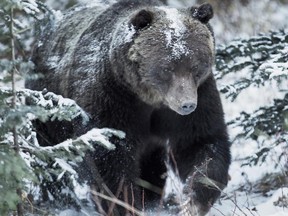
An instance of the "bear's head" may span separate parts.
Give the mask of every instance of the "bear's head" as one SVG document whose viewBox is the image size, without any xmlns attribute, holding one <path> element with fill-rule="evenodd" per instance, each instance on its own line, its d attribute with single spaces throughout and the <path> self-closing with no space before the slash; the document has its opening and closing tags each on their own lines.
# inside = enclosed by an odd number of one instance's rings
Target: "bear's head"
<svg viewBox="0 0 288 216">
<path fill-rule="evenodd" d="M 110 61 L 115 75 L 125 83 L 143 101 L 154 106 L 165 105 L 176 112 L 181 115 L 188 115 L 196 109 L 197 105 L 197 89 L 207 78 L 212 72 L 212 66 L 214 59 L 214 40 L 212 32 L 208 24 L 213 15 L 212 7 L 208 4 L 203 4 L 198 7 L 194 7 L 187 9 L 177 9 L 164 6 L 154 7 L 142 9 L 135 11 L 127 17 L 123 19 L 114 32 L 110 49 Z"/>
</svg>

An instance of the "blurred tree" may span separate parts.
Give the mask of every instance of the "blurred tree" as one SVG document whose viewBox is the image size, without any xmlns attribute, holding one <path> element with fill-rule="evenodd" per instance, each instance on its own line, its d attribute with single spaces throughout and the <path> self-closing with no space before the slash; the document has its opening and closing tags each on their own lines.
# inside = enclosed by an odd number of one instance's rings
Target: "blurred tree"
<svg viewBox="0 0 288 216">
<path fill-rule="evenodd" d="M 20 75 L 20 70 L 23 74 L 32 68 L 32 64 L 27 61 L 27 57 L 25 52 L 26 48 L 25 45 L 21 39 L 27 39 L 26 36 L 31 36 L 31 29 L 27 22 L 33 18 L 37 18 L 36 14 L 40 13 L 41 9 L 43 5 L 33 1 L 17 1 L 5 0 L 0 2 L 0 18 L 1 32 L 0 43 L 1 51 L 0 68 L 1 70 L 0 81 L 6 83 L 11 83 L 11 91 L 1 91 L 0 98 L 0 120 L 0 152 L 1 156 L 0 174 L 1 178 L 0 187 L 1 194 L 0 201 L 0 214 L 6 214 L 10 210 L 17 210 L 18 215 L 24 215 L 22 200 L 24 194 L 23 190 L 25 186 L 24 179 L 31 180 L 35 180 L 28 166 L 20 156 L 20 147 L 29 129 L 23 116 L 25 112 L 25 107 L 20 106 L 21 102 L 17 98 L 16 85 L 17 79 Z"/>
</svg>

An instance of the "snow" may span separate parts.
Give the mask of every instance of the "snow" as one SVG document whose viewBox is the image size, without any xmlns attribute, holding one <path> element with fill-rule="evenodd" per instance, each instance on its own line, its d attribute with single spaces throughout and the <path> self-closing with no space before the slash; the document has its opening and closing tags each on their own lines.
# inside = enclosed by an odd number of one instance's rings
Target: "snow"
<svg viewBox="0 0 288 216">
<path fill-rule="evenodd" d="M 18 19 L 13 19 L 14 24 L 18 27 L 14 29 L 16 33 L 17 32 L 20 31 L 17 29 L 21 29 L 21 30 L 25 29 L 29 27 L 29 22 L 28 24 L 27 20 L 21 20 L 21 21 Z"/>
<path fill-rule="evenodd" d="M 66 114 L 69 113 L 70 116 L 69 119 L 72 115 L 72 119 L 78 116 L 82 116 L 82 123 L 85 124 L 89 121 L 89 117 L 86 112 L 81 109 L 76 103 L 75 101 L 68 98 L 64 98 L 51 92 L 45 92 L 35 91 L 28 89 L 20 89 L 19 88 L 18 93 L 25 96 L 30 99 L 33 100 L 34 105 L 37 105 L 46 109 L 50 109 L 50 116 L 52 121 L 56 119 L 61 120 L 66 118 Z M 57 102 L 57 107 L 52 104 L 56 102 Z M 30 115 L 31 118 L 33 118 L 33 115 Z"/>
<path fill-rule="evenodd" d="M 246 140 L 242 139 L 234 141 L 231 150 L 233 160 L 229 172 L 231 179 L 223 193 L 223 197 L 213 207 L 207 216 L 218 216 L 222 215 L 229 216 L 245 215 L 250 216 L 273 216 L 288 215 L 288 210 L 287 206 L 283 208 L 275 206 L 275 202 L 284 195 L 288 198 L 288 189 L 286 185 L 281 186 L 275 191 L 271 190 L 266 194 L 256 193 L 253 189 L 253 185 L 261 180 L 266 175 L 271 175 L 283 172 L 285 166 L 287 166 L 288 156 L 285 157 L 279 160 L 279 155 L 285 151 L 285 144 L 276 146 L 272 142 L 278 137 L 271 137 L 270 141 L 266 135 L 259 138 L 259 143 L 250 139 Z M 265 85 L 259 88 L 253 85 L 242 91 L 233 104 L 222 96 L 223 105 L 225 110 L 227 122 L 238 116 L 242 110 L 243 111 L 250 113 L 262 106 L 267 106 L 267 104 L 271 104 L 275 98 L 283 98 L 284 93 L 277 90 L 280 85 L 275 81 Z M 242 166 L 247 161 L 246 157 L 255 155 L 261 148 L 270 148 L 272 152 L 267 158 L 265 162 L 260 162 L 254 166 Z M 243 132 L 240 128 L 235 128 L 229 127 L 229 133 L 232 141 L 236 135 Z M 249 71 L 241 71 L 243 72 L 231 77 L 227 80 L 234 80 L 239 78 L 236 76 L 244 76 Z M 273 66 L 273 61 L 269 66 Z M 225 82 L 228 81 L 223 80 L 220 82 Z M 263 145 L 259 146 L 262 141 Z M 244 189 L 239 189 L 244 186 Z"/>
<path fill-rule="evenodd" d="M 24 1 L 22 2 L 23 6 L 23 10 L 28 14 L 32 14 L 35 15 L 35 14 L 40 12 L 40 9 L 39 11 L 38 6 L 35 0 L 26 0 L 24 3 Z"/>
<path fill-rule="evenodd" d="M 59 57 L 57 56 L 52 56 L 50 57 L 49 57 L 47 61 L 47 65 L 49 65 L 50 69 L 53 69 L 58 67 L 59 59 Z M 39 43 L 42 44 L 42 42 Z M 40 46 L 42 45 L 37 45 Z"/>
<path fill-rule="evenodd" d="M 183 22 L 184 19 L 180 16 L 182 16 L 177 9 L 173 8 L 165 7 L 157 7 L 161 10 L 165 12 L 166 16 L 166 17 L 169 22 L 168 28 L 166 29 L 164 33 L 166 38 L 167 47 L 173 48 L 172 49 L 172 57 L 177 59 L 181 57 L 180 56 L 184 54 L 187 55 L 190 53 L 186 43 L 182 38 L 182 37 L 187 30 L 186 27 Z"/>
<path fill-rule="evenodd" d="M 223 215 L 227 216 L 242 215 L 252 216 L 254 215 L 265 216 L 284 215 L 288 215 L 288 207 L 283 208 L 275 206 L 275 202 L 280 198 L 284 196 L 288 197 L 288 188 L 284 186 L 274 191 L 272 190 L 264 196 L 264 194 L 253 192 L 253 183 L 260 181 L 263 176 L 281 172 L 287 163 L 287 157 L 279 161 L 278 156 L 283 150 L 282 146 L 271 146 L 274 152 L 274 157 L 267 157 L 266 161 L 254 166 L 242 166 L 243 163 L 246 156 L 252 155 L 258 150 L 258 144 L 255 142 L 248 142 L 246 143 L 235 143 L 232 147 L 232 153 L 233 161 L 230 167 L 229 173 L 231 177 L 228 187 L 224 190 L 222 199 L 214 205 L 208 216 L 218 216 Z M 245 186 L 246 190 L 240 190 L 241 186 Z M 275 162 L 279 166 L 275 167 Z"/>
<path fill-rule="evenodd" d="M 99 0 L 81 0 L 81 5 L 74 8 L 73 11 L 75 12 L 80 11 L 85 8 L 89 8 L 103 6 L 105 3 L 108 6 L 117 2 L 116 0 L 105 0 L 107 1 Z"/>
<path fill-rule="evenodd" d="M 55 23 L 59 23 L 63 18 L 64 17 L 63 13 L 59 10 L 52 10 L 54 17 L 55 21 L 54 19 Z"/>
<path fill-rule="evenodd" d="M 184 186 L 185 185 L 181 180 L 179 177 L 179 174 L 178 176 L 168 164 L 167 167 L 167 178 L 165 183 L 164 192 L 164 199 L 167 199 L 169 195 L 176 195 L 176 199 L 180 201 L 181 204 L 185 199 L 185 198 L 182 192 L 183 192 Z"/>
<path fill-rule="evenodd" d="M 125 138 L 125 134 L 124 132 L 106 128 L 97 129 L 99 128 L 94 128 L 77 138 L 75 141 L 81 141 L 85 143 L 86 145 L 91 146 L 90 142 L 96 142 L 111 150 L 115 150 L 115 146 L 109 141 L 109 137 L 113 135 L 118 137 L 121 139 Z M 43 149 L 44 150 L 51 150 L 57 148 L 62 148 L 69 152 L 70 147 L 73 143 L 73 140 L 69 139 L 65 141 L 58 144 L 54 146 L 41 147 L 39 150 Z"/>
<path fill-rule="evenodd" d="M 59 158 L 55 158 L 55 164 L 54 162 L 53 167 L 56 167 L 58 165 L 64 170 L 58 175 L 57 180 L 58 181 L 62 178 L 65 173 L 66 172 L 70 172 L 72 174 L 76 175 L 76 171 L 64 160 Z"/>
<path fill-rule="evenodd" d="M 259 216 L 269 216 L 288 215 L 288 211 L 287 207 L 280 207 L 275 205 L 279 199 L 283 197 L 287 199 L 288 195 L 288 189 L 286 186 L 275 191 L 271 191 L 272 196 L 265 198 L 259 195 L 253 194 L 248 195 L 244 192 L 238 192 L 236 191 L 230 199 L 221 202 L 221 205 L 214 205 L 213 209 L 209 212 L 208 216 L 218 216 L 222 215 L 229 216 L 235 216 L 239 215 L 252 216 L 256 215 Z"/>
<path fill-rule="evenodd" d="M 57 215 L 60 216 L 90 216 L 92 215 L 88 212 L 81 210 L 81 212 L 77 212 L 77 211 L 71 209 L 67 209 L 67 210 L 62 211 Z M 96 215 L 101 215 L 99 214 L 98 214 Z"/>
<path fill-rule="evenodd" d="M 88 132 L 84 135 L 81 136 L 81 139 L 84 143 L 89 144 L 89 141 L 93 141 L 94 140 L 98 142 L 102 145 L 109 149 L 114 150 L 115 148 L 115 147 L 109 140 L 107 136 L 103 136 L 104 134 L 108 134 L 110 133 L 116 135 L 118 135 L 118 137 L 123 139 L 125 136 L 125 134 L 123 132 L 109 129 L 105 128 L 101 128 L 103 129 L 93 129 Z"/>
<path fill-rule="evenodd" d="M 122 45 L 126 43 L 128 43 L 132 41 L 134 36 L 136 33 L 136 31 L 134 27 L 127 23 L 130 22 L 127 20 L 125 21 L 124 21 L 118 25 L 117 25 L 113 35 L 108 35 L 110 36 L 106 38 L 111 38 L 112 36 L 112 41 L 110 47 L 109 54 L 110 56 L 113 54 L 113 50 L 116 49 Z"/>
<path fill-rule="evenodd" d="M 267 69 L 268 67 L 270 71 L 271 69 L 271 74 L 269 76 L 270 79 L 272 79 L 276 77 L 283 76 L 288 76 L 288 63 L 273 63 L 275 64 L 270 64 L 268 65 L 264 64 L 260 67 L 266 68 Z"/>
<path fill-rule="evenodd" d="M 234 141 L 231 149 L 232 153 L 232 162 L 229 173 L 232 179 L 223 193 L 223 197 L 214 205 L 212 211 L 207 215 L 212 216 L 218 216 L 223 215 L 227 216 L 242 215 L 252 216 L 254 215 L 265 216 L 288 215 L 287 200 L 286 207 L 275 206 L 277 200 L 284 196 L 288 196 L 287 190 L 287 185 L 280 185 L 276 188 L 271 189 L 268 193 L 263 194 L 256 191 L 255 186 L 262 181 L 263 177 L 268 176 L 272 176 L 284 172 L 288 164 L 288 154 L 279 160 L 279 155 L 287 153 L 287 144 L 283 143 L 277 146 L 273 142 L 280 138 L 276 136 L 269 137 L 267 136 L 260 136 L 257 142 L 250 139 L 238 139 Z M 287 47 L 283 49 L 278 49 L 277 53 L 271 56 L 271 59 L 260 66 L 259 70 L 262 72 L 268 72 L 271 82 L 266 82 L 264 86 L 251 85 L 247 89 L 243 90 L 233 103 L 222 96 L 223 105 L 226 115 L 227 122 L 236 118 L 243 111 L 248 113 L 252 113 L 260 107 L 271 105 L 274 99 L 282 98 L 287 90 L 287 82 L 282 83 L 283 87 L 278 83 L 276 78 L 282 76 L 287 76 L 288 67 L 287 63 L 277 63 L 278 59 L 281 57 L 280 53 L 287 54 Z M 226 85 L 242 78 L 249 78 L 251 73 L 249 68 L 236 73 L 232 73 L 225 77 L 218 84 L 218 88 L 222 84 Z M 257 165 L 248 166 L 243 164 L 249 162 L 248 157 L 256 158 L 255 154 L 265 148 L 270 149 L 271 153 L 264 163 L 260 161 Z M 243 129 L 240 127 L 233 128 L 229 126 L 229 134 L 232 141 L 238 133 L 243 133 Z M 240 58 L 241 62 L 237 59 L 234 61 L 238 64 L 243 63 L 249 59 Z M 241 44 L 235 42 L 230 44 L 231 47 L 234 46 L 240 47 Z M 229 91 L 236 91 L 232 85 Z M 253 57 L 261 58 L 261 53 Z M 234 67 L 232 61 L 228 68 Z M 259 47 L 255 42 L 253 45 Z M 280 91 L 282 87 L 285 91 Z"/>
<path fill-rule="evenodd" d="M 136 34 L 136 30 L 132 27 L 128 28 L 128 26 L 126 23 L 126 27 L 123 28 L 127 30 L 125 32 L 124 30 L 125 37 L 124 35 L 123 42 L 126 43 L 131 42 L 133 38 L 133 36 Z"/>
</svg>

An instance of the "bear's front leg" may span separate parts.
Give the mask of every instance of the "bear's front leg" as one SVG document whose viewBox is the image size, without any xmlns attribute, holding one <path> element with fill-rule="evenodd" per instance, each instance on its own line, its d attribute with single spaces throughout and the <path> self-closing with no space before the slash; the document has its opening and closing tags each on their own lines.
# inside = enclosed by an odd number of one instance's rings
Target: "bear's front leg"
<svg viewBox="0 0 288 216">
<path fill-rule="evenodd" d="M 101 146 L 95 145 L 95 151 L 87 153 L 85 156 L 84 161 L 81 167 L 81 175 L 85 180 L 89 179 L 89 184 L 91 188 L 91 196 L 99 213 L 104 215 L 109 214 L 122 216 L 131 213 L 135 210 L 141 210 L 141 200 L 140 191 L 137 185 L 135 185 L 135 179 L 139 174 L 139 166 L 135 156 L 133 146 L 128 146 L 127 136 L 125 140 L 113 140 L 112 142 L 117 147 L 113 150 L 109 150 Z"/>
<path fill-rule="evenodd" d="M 228 170 L 230 163 L 230 143 L 227 141 L 216 140 L 213 144 L 194 144 L 186 148 L 171 149 L 169 152 L 169 163 L 175 174 L 183 186 L 177 188 L 181 188 L 180 195 L 175 191 L 169 194 L 166 194 L 166 198 L 165 202 L 170 205 L 170 209 L 179 215 L 196 216 L 204 216 L 209 211 L 211 207 L 220 195 L 222 190 L 226 187 L 228 180 Z"/>
</svg>

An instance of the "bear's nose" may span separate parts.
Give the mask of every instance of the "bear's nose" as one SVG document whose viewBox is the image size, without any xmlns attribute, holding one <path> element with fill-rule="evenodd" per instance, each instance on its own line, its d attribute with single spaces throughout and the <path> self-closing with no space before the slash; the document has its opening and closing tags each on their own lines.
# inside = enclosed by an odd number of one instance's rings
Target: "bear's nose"
<svg viewBox="0 0 288 216">
<path fill-rule="evenodd" d="M 184 102 L 182 105 L 181 110 L 182 108 L 183 113 L 185 113 L 189 114 L 195 110 L 197 106 L 195 103 L 191 102 Z"/>
</svg>

